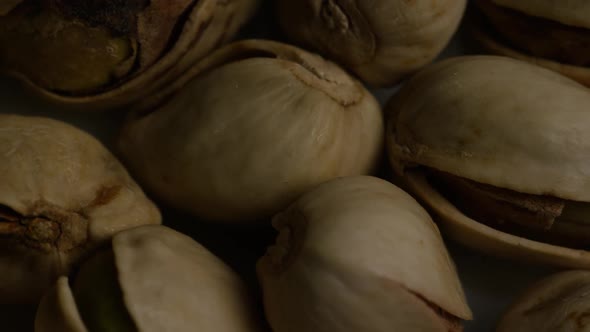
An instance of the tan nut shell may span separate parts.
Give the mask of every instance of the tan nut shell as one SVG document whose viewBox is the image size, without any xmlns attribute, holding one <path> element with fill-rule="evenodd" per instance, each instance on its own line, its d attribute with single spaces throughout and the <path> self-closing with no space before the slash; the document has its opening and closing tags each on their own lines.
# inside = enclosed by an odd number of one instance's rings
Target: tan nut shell
<svg viewBox="0 0 590 332">
<path fill-rule="evenodd" d="M 261 330 L 245 285 L 234 272 L 219 259 L 199 244 L 187 236 L 162 226 L 143 226 L 119 234 L 113 237 L 113 250 L 124 303 L 139 332 L 187 331 L 214 332 L 252 332 Z M 60 279 L 54 288 L 46 294 L 39 307 L 35 324 L 37 332 L 87 332 L 79 314 L 67 278 Z"/>
<path fill-rule="evenodd" d="M 471 320 L 471 312 L 467 304 L 453 263 L 447 252 L 437 228 L 425 210 L 410 196 L 390 183 L 377 178 L 364 176 L 333 180 L 323 184 L 303 196 L 275 218 L 273 223 L 280 232 L 277 242 L 258 263 L 258 275 L 263 291 L 266 316 L 275 332 L 404 331 L 457 331 L 448 326 L 425 301 L 458 318 Z"/>
<path fill-rule="evenodd" d="M 574 26 L 584 28 L 590 28 L 590 2 L 583 0 L 490 0 L 497 5 L 516 10 L 529 15 L 543 18 L 559 22 L 566 25 Z"/>
<path fill-rule="evenodd" d="M 566 199 L 590 202 L 590 133 L 586 128 L 590 120 L 590 94 L 586 88 L 575 82 L 551 71 L 509 58 L 490 56 L 469 56 L 446 60 L 431 66 L 410 80 L 388 106 L 387 143 L 390 160 L 398 174 L 405 176 L 411 189 L 441 217 L 442 229 L 451 236 L 468 245 L 497 255 L 565 266 L 590 266 L 590 253 L 532 241 L 495 230 L 465 216 L 429 185 L 419 170 L 413 170 L 412 166 L 421 165 L 447 172 L 476 181 L 529 194 L 550 195 Z"/>
<path fill-rule="evenodd" d="M 16 225 L 24 219 L 46 218 L 55 222 L 54 226 L 59 228 L 59 235 L 52 244 L 45 243 L 42 249 L 29 247 L 32 241 L 21 234 L 16 234 L 16 239 L 3 237 L 0 241 L 0 303 L 36 303 L 46 288 L 50 286 L 60 274 L 67 273 L 80 256 L 99 243 L 108 239 L 116 232 L 142 224 L 160 223 L 160 213 L 153 203 L 147 199 L 141 190 L 111 153 L 94 138 L 86 133 L 67 124 L 46 118 L 0 115 L 0 154 L 4 158 L 0 166 L 0 204 L 19 215 Z M 0 217 L 0 229 L 9 225 L 3 213 Z M 37 235 L 42 236 L 48 234 L 41 230 L 36 230 Z"/>
<path fill-rule="evenodd" d="M 176 90 L 169 100 L 157 95 L 147 108 L 151 113 L 132 117 L 121 135 L 120 146 L 128 165 L 149 190 L 171 205 L 207 219 L 234 222 L 244 222 L 272 216 L 310 188 L 324 181 L 341 176 L 367 174 L 375 168 L 381 153 L 383 136 L 383 121 L 380 107 L 374 97 L 359 83 L 338 67 L 317 56 L 291 46 L 274 42 L 251 40 L 229 45 L 208 57 L 171 90 Z"/>
<path fill-rule="evenodd" d="M 481 27 L 474 24 L 472 27 L 472 32 L 478 43 L 489 52 L 497 55 L 510 57 L 537 65 L 557 72 L 573 79 L 585 85 L 590 87 L 590 68 L 563 63 L 553 60 L 529 55 L 507 46 L 497 40 L 486 32 Z"/>
<path fill-rule="evenodd" d="M 533 285 L 514 302 L 499 322 L 496 332 L 581 332 L 590 330 L 590 323 L 588 315 L 590 311 L 590 271 L 568 271 L 553 275 Z"/>
<path fill-rule="evenodd" d="M 101 93 L 84 96 L 69 96 L 46 90 L 18 73 L 9 73 L 21 80 L 40 96 L 49 101 L 64 107 L 80 110 L 99 110 L 112 109 L 125 106 L 155 93 L 185 72 L 188 68 L 220 45 L 233 38 L 239 29 L 253 14 L 258 5 L 258 0 L 200 0 L 195 3 L 187 14 L 178 39 L 171 48 L 156 62 L 144 71 L 119 85 Z"/>
<path fill-rule="evenodd" d="M 296 41 L 312 48 L 341 64 L 371 85 L 380 86 L 392 85 L 398 82 L 405 76 L 419 69 L 434 59 L 445 47 L 456 30 L 463 15 L 467 1 L 463 0 L 444 0 L 440 1 L 422 0 L 409 1 L 405 0 L 279 0 L 278 5 L 279 21 L 284 31 Z"/>
</svg>

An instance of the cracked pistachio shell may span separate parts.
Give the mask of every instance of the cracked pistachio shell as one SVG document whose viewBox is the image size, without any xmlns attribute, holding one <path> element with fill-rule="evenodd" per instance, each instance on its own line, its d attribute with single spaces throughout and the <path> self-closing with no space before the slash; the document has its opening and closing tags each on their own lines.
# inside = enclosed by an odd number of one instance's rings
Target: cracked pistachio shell
<svg viewBox="0 0 590 332">
<path fill-rule="evenodd" d="M 209 251 L 187 236 L 163 226 L 142 226 L 120 233 L 113 237 L 112 246 L 117 277 L 122 293 L 122 301 L 138 332 L 185 331 L 216 332 L 252 332 L 261 330 L 255 310 L 247 289 L 238 275 Z M 67 277 L 62 277 L 44 297 L 40 304 L 35 323 L 36 332 L 82 332 L 93 331 L 92 327 L 87 327 L 80 314 L 76 301 L 75 294 L 69 284 Z"/>
<path fill-rule="evenodd" d="M 582 332 L 590 330 L 590 271 L 568 271 L 556 274 L 545 279 L 532 286 L 515 301 L 504 315 L 499 323 L 496 332 Z"/>
<path fill-rule="evenodd" d="M 466 7 L 466 0 L 444 0 L 440 1 L 424 0 L 304 0 L 297 1 L 286 0 L 279 0 L 277 4 L 279 21 L 287 35 L 297 42 L 316 50 L 327 57 L 340 63 L 367 83 L 377 86 L 393 85 L 408 75 L 430 62 L 441 52 L 457 29 Z"/>
<path fill-rule="evenodd" d="M 98 141 L 88 134 L 65 123 L 45 118 L 8 115 L 0 115 L 0 154 L 3 158 L 0 168 L 0 298 L 0 305 L 13 303 L 36 304 L 43 293 L 60 275 L 67 273 L 74 264 L 91 249 L 121 230 L 144 224 L 160 223 L 160 213 L 113 155 Z"/>
<path fill-rule="evenodd" d="M 111 109 L 125 106 L 152 94 L 175 79 L 194 63 L 233 37 L 239 29 L 253 14 L 258 5 L 258 0 L 135 0 L 131 1 L 107 0 L 90 2 L 69 0 L 42 2 L 31 0 L 22 0 L 0 4 L 0 71 L 19 78 L 36 93 L 48 100 L 59 105 L 79 110 L 96 110 Z"/>
<path fill-rule="evenodd" d="M 462 331 L 461 320 L 472 317 L 453 263 L 435 225 L 425 210 L 410 196 L 392 184 L 378 178 L 362 176 L 339 179 L 324 183 L 300 198 L 287 209 L 274 217 L 273 224 L 279 232 L 277 242 L 257 264 L 258 277 L 262 287 L 266 317 L 275 332 L 293 332 L 298 331 L 321 332 L 358 331 L 370 332 L 401 331 Z"/>
<path fill-rule="evenodd" d="M 590 29 L 590 2 L 583 0 L 568 0 L 564 1 L 556 0 L 489 0 L 493 3 L 498 6 L 511 9 L 520 13 L 560 23 L 566 26 L 574 28 Z M 587 86 L 590 86 L 590 69 L 584 66 L 578 66 L 540 57 L 536 57 L 528 54 L 506 44 L 501 42 L 492 36 L 480 26 L 477 25 L 473 27 L 474 36 L 483 47 L 496 54 L 511 57 L 538 65 L 555 71 L 571 78 Z M 586 32 L 590 34 L 590 30 Z"/>
<path fill-rule="evenodd" d="M 253 221 L 272 216 L 313 186 L 336 177 L 367 174 L 376 167 L 382 150 L 383 122 L 380 106 L 371 93 L 337 66 L 317 56 L 288 45 L 269 41 L 251 40 L 234 43 L 216 52 L 199 64 L 182 81 L 140 107 L 147 109 L 131 116 L 120 137 L 120 150 L 132 172 L 152 193 L 171 205 L 212 221 L 235 222 Z"/>
<path fill-rule="evenodd" d="M 553 196 L 568 200 L 590 202 L 590 135 L 586 127 L 590 120 L 590 94 L 585 87 L 570 79 L 549 70 L 506 57 L 490 56 L 465 56 L 446 60 L 430 66 L 410 80 L 390 102 L 387 108 L 387 147 L 391 163 L 397 174 L 405 178 L 410 190 L 414 193 L 439 215 L 443 232 L 467 245 L 499 256 L 571 267 L 590 267 L 590 253 L 529 240 L 493 229 L 466 216 L 447 200 L 425 180 L 422 166 L 445 172 L 478 182 L 527 194 Z"/>
</svg>

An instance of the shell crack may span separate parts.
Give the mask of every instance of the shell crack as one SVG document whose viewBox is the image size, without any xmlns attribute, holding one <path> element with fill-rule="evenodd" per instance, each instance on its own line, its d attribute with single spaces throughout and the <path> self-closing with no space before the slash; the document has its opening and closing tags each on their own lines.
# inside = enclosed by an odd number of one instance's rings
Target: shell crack
<svg viewBox="0 0 590 332">
<path fill-rule="evenodd" d="M 459 318 L 446 311 L 442 308 L 436 304 L 430 301 L 420 294 L 409 289 L 404 286 L 404 289 L 424 302 L 430 309 L 434 311 L 436 315 L 440 317 L 445 324 L 448 332 L 462 332 L 463 330 L 462 320 Z"/>
<path fill-rule="evenodd" d="M 305 237 L 308 220 L 302 211 L 295 207 L 291 207 L 285 211 L 275 216 L 272 222 L 275 229 L 279 232 L 275 244 L 268 248 L 266 255 L 269 259 L 272 269 L 277 273 L 284 271 L 294 262 L 302 247 Z"/>
</svg>

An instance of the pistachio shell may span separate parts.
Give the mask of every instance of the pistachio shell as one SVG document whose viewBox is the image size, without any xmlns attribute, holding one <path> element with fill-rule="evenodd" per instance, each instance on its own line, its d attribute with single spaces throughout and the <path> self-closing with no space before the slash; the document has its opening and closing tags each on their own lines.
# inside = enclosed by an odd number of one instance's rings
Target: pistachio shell
<svg viewBox="0 0 590 332">
<path fill-rule="evenodd" d="M 157 0 L 151 2 L 138 13 L 131 13 L 136 25 L 128 29 L 138 34 L 134 40 L 139 44 L 139 52 L 134 71 L 124 74 L 113 84 L 78 93 L 51 90 L 9 65 L 4 67 L 0 62 L 0 72 L 4 71 L 20 79 L 41 97 L 65 107 L 82 110 L 99 110 L 116 108 L 128 105 L 153 93 L 175 79 L 195 62 L 234 36 L 238 30 L 253 13 L 258 4 L 258 0 L 233 0 L 229 1 L 215 0 L 196 1 L 192 0 Z M 102 19 L 89 14 L 91 22 Z M 107 5 L 104 9 L 108 21 L 109 10 Z M 86 5 L 76 3 L 73 7 Z M 125 19 L 119 19 L 123 22 L 132 21 Z M 71 3 L 64 1 L 66 7 Z M 108 6 L 115 6 L 111 1 Z M 118 11 L 114 11 L 120 15 L 124 15 Z"/>
<path fill-rule="evenodd" d="M 508 58 L 489 56 L 472 56 L 446 60 L 430 67 L 412 79 L 388 107 L 390 113 L 388 139 L 390 153 L 396 167 L 401 173 L 408 163 L 416 163 L 480 182 L 529 194 L 550 195 L 571 200 L 590 201 L 590 169 L 586 156 L 590 151 L 590 135 L 585 128 L 590 119 L 587 109 L 590 105 L 590 94 L 586 88 L 571 80 L 548 70 Z"/>
<path fill-rule="evenodd" d="M 420 167 L 424 166 L 482 183 L 527 194 L 548 195 L 570 200 L 590 202 L 590 168 L 586 158 L 590 152 L 590 137 L 586 137 L 585 124 L 590 121 L 590 114 L 586 110 L 590 104 L 590 95 L 586 88 L 571 80 L 551 71 L 509 58 L 489 56 L 471 56 L 446 60 L 431 66 L 409 81 L 388 106 L 387 143 L 391 163 L 398 174 L 404 176 L 411 190 L 423 200 L 441 217 L 442 229 L 452 237 L 470 246 L 501 256 L 565 266 L 590 266 L 590 253 L 537 242 L 495 230 L 464 215 L 427 182 Z"/>
<path fill-rule="evenodd" d="M 270 217 L 308 189 L 324 181 L 340 176 L 366 174 L 376 167 L 382 146 L 383 128 L 381 109 L 374 97 L 359 83 L 333 64 L 295 47 L 273 42 L 251 40 L 232 44 L 211 55 L 168 90 L 141 106 L 146 110 L 131 117 L 120 136 L 120 148 L 134 174 L 156 195 L 171 205 L 210 220 L 241 222 Z"/>
<path fill-rule="evenodd" d="M 112 154 L 93 137 L 67 124 L 51 119 L 10 115 L 0 115 L 0 154 L 4 157 L 0 167 L 0 232 L 3 236 L 1 242 L 0 268 L 3 272 L 0 276 L 0 303 L 36 303 L 41 295 L 60 274 L 67 273 L 74 263 L 90 249 L 109 238 L 116 232 L 143 224 L 160 223 L 160 214 L 154 204 L 147 198 Z"/>
<path fill-rule="evenodd" d="M 459 319 L 471 319 L 471 312 L 467 304 L 453 263 L 447 252 L 437 228 L 425 210 L 405 192 L 384 180 L 366 176 L 333 180 L 323 184 L 303 196 L 273 220 L 273 224 L 280 232 L 276 243 L 258 263 L 258 275 L 263 291 L 266 316 L 275 332 L 298 331 L 318 332 L 323 331 L 461 331 Z"/>
<path fill-rule="evenodd" d="M 124 303 L 139 332 L 160 331 L 244 332 L 261 330 L 245 286 L 236 274 L 218 258 L 187 236 L 162 226 L 143 226 L 117 234 L 113 239 L 112 248 Z M 56 296 L 55 289 L 46 295 L 39 308 L 37 315 L 37 332 L 58 331 L 61 326 L 77 326 L 72 332 L 86 332 L 76 324 L 81 319 L 77 307 L 73 306 L 71 300 L 72 294 L 66 281 L 57 285 L 64 288 L 59 291 L 67 296 L 67 302 Z"/>
<path fill-rule="evenodd" d="M 588 331 L 590 322 L 588 314 L 590 310 L 590 271 L 566 271 L 549 277 L 533 285 L 516 300 L 502 318 L 496 332 L 510 332 L 514 331 L 525 332 L 575 332 Z"/>
<path fill-rule="evenodd" d="M 461 19 L 466 5 L 466 0 L 445 0 L 441 1 L 419 0 L 410 1 L 404 0 L 372 0 L 368 1 L 336 0 L 323 1 L 319 0 L 303 0 L 299 1 L 283 0 L 278 2 L 278 17 L 283 29 L 293 40 L 317 50 L 328 57 L 342 64 L 369 84 L 379 86 L 392 85 L 398 82 L 405 76 L 417 70 L 433 60 L 444 48 L 456 30 Z"/>
<path fill-rule="evenodd" d="M 548 19 L 559 22 L 566 25 L 575 26 L 585 28 L 590 28 L 590 2 L 583 0 L 490 0 L 498 5 L 516 10 L 529 15 Z"/>
<path fill-rule="evenodd" d="M 39 304 L 39 309 L 35 318 L 35 332 L 88 332 L 79 314 L 67 277 L 62 276 L 57 281 L 55 285 L 49 289 Z"/>
<path fill-rule="evenodd" d="M 92 331 L 126 332 L 137 331 L 135 324 L 133 320 L 128 312 L 124 303 L 124 297 L 119 282 L 119 276 L 115 261 L 115 256 L 112 250 L 100 250 L 88 258 L 76 273 L 75 278 L 72 284 L 72 290 L 79 313 L 86 326 Z"/>
<path fill-rule="evenodd" d="M 585 1 L 564 1 L 558 2 L 550 0 L 535 1 L 491 0 L 485 0 L 478 4 L 481 10 L 485 6 L 489 12 L 480 17 L 473 17 L 470 29 L 474 38 L 481 47 L 490 53 L 511 57 L 538 65 L 552 70 L 569 77 L 585 85 L 590 87 L 590 68 L 584 65 L 586 61 L 584 54 L 587 48 L 590 24 L 587 13 L 590 12 L 590 5 Z M 529 15 L 529 19 L 522 19 L 527 17 L 519 14 Z M 494 23 L 494 15 L 498 21 Z M 518 29 L 518 33 L 511 32 Z"/>
<path fill-rule="evenodd" d="M 590 86 L 590 68 L 572 65 L 548 59 L 532 56 L 511 48 L 499 42 L 485 32 L 479 27 L 473 27 L 473 33 L 479 44 L 484 48 L 490 52 L 497 55 L 510 57 L 527 62 L 552 70 L 575 80 L 586 86 Z"/>
</svg>

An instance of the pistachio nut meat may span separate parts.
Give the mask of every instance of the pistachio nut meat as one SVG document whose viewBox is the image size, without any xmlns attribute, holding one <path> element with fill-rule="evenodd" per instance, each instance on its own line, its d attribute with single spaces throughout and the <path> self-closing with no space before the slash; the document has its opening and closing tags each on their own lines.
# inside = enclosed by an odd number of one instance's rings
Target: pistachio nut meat
<svg viewBox="0 0 590 332">
<path fill-rule="evenodd" d="M 87 133 L 65 123 L 46 118 L 10 115 L 0 115 L 0 155 L 4 156 L 0 168 L 0 291 L 0 305 L 36 305 L 44 292 L 60 275 L 68 273 L 88 252 L 108 239 L 117 232 L 143 224 L 156 224 L 162 221 L 157 208 L 146 196 L 115 157 L 98 141 Z"/>
<path fill-rule="evenodd" d="M 496 332 L 510 332 L 514 331 L 525 332 L 581 332 L 590 330 L 590 272 L 577 270 L 557 273 L 540 281 L 532 286 L 517 298 L 500 320 Z"/>
<path fill-rule="evenodd" d="M 380 106 L 371 93 L 339 67 L 318 56 L 286 44 L 260 40 L 247 40 L 230 44 L 207 57 L 167 90 L 139 105 L 129 118 L 119 137 L 120 151 L 133 174 L 152 193 L 170 206 L 187 211 L 206 220 L 243 223 L 269 218 L 289 204 L 305 191 L 322 182 L 341 176 L 369 174 L 378 166 L 383 147 L 383 118 Z"/>
<path fill-rule="evenodd" d="M 457 29 L 465 10 L 467 0 L 444 0 L 438 1 L 422 0 L 300 0 L 277 0 L 277 18 L 284 32 L 295 42 L 314 50 L 339 63 L 351 71 L 364 81 L 374 86 L 390 86 L 432 61 L 445 47 Z"/>
<path fill-rule="evenodd" d="M 262 330 L 248 290 L 238 275 L 208 250 L 187 236 L 163 226 L 150 225 L 138 227 L 119 233 L 113 237 L 110 245 L 96 253 L 83 264 L 78 272 L 70 277 L 61 277 L 42 299 L 35 321 L 35 332 L 86 332 L 101 331 L 124 332 L 159 332 L 164 331 L 187 332 L 191 331 L 210 332 L 257 332 Z"/>
<path fill-rule="evenodd" d="M 507 57 L 491 56 L 463 56 L 442 61 L 429 67 L 411 79 L 391 101 L 387 107 L 387 150 L 395 172 L 405 180 L 411 190 L 439 216 L 442 230 L 463 243 L 499 256 L 565 266 L 590 266 L 590 208 L 590 137 L 586 128 L 590 122 L 590 94 L 586 87 L 555 72 Z"/>
<path fill-rule="evenodd" d="M 583 0 L 558 1 L 554 0 L 475 0 L 474 34 L 482 46 L 494 53 L 513 57 L 540 65 L 559 72 L 576 80 L 586 85 L 590 85 L 590 2 Z"/>
<path fill-rule="evenodd" d="M 274 332 L 345 332 L 352 331 L 375 332 L 397 331 L 450 332 L 463 331 L 462 320 L 470 320 L 472 316 L 454 266 L 438 230 L 429 215 L 411 196 L 387 181 L 369 176 L 359 176 L 332 180 L 318 186 L 301 197 L 285 210 L 274 217 L 273 225 L 279 232 L 276 242 L 258 262 L 257 271 L 262 290 L 266 317 Z"/>
<path fill-rule="evenodd" d="M 108 109 L 126 105 L 151 94 L 160 87 L 174 79 L 196 61 L 234 36 L 242 24 L 252 15 L 259 0 L 101 0 L 87 1 L 65 0 L 11 0 L 0 5 L 0 73 L 5 72 L 21 79 L 36 92 L 47 99 L 59 104 L 85 110 L 92 109 Z"/>
</svg>

